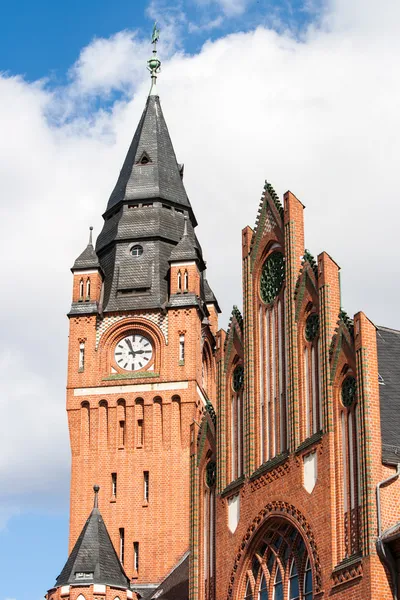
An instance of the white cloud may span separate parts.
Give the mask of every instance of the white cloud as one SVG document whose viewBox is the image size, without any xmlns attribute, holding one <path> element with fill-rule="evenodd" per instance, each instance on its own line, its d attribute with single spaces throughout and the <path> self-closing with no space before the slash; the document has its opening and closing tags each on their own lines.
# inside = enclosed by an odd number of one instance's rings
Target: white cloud
<svg viewBox="0 0 400 600">
<path fill-rule="evenodd" d="M 196 3 L 201 6 L 212 5 L 216 5 L 219 9 L 223 11 L 224 15 L 228 17 L 235 17 L 243 14 L 247 7 L 253 0 L 196 0 Z"/>
<path fill-rule="evenodd" d="M 233 35 L 205 45 L 198 55 L 169 54 L 178 46 L 171 32 L 159 84 L 164 111 L 179 160 L 185 162 L 185 183 L 200 225 L 198 231 L 209 267 L 209 279 L 224 310 L 223 325 L 227 322 L 231 305 L 241 301 L 241 228 L 254 222 L 265 177 L 271 181 L 281 195 L 288 187 L 305 203 L 306 245 L 315 255 L 325 248 L 342 267 L 343 305 L 350 313 L 362 309 L 376 323 L 400 327 L 397 224 L 400 214 L 397 189 L 400 82 L 396 76 L 400 42 L 394 23 L 399 23 L 400 5 L 385 0 L 378 5 L 372 0 L 358 0 L 331 0 L 321 27 L 313 25 L 299 42 L 289 35 L 264 29 Z M 64 400 L 67 339 L 67 318 L 71 289 L 70 265 L 86 244 L 88 224 L 101 228 L 101 217 L 142 110 L 149 84 L 145 63 L 149 50 L 133 32 L 122 32 L 107 40 L 94 40 L 72 68 L 70 85 L 52 92 L 43 83 L 29 84 L 18 78 L 0 76 L 0 111 L 2 118 L 0 141 L 0 178 L 2 217 L 0 224 L 0 250 L 2 258 L 0 389 L 1 418 L 0 425 L 0 516 L 15 507 L 21 511 L 60 500 L 66 489 L 69 453 Z M 126 93 L 108 112 L 94 109 L 87 98 L 96 93 L 109 96 L 115 89 Z"/>
</svg>

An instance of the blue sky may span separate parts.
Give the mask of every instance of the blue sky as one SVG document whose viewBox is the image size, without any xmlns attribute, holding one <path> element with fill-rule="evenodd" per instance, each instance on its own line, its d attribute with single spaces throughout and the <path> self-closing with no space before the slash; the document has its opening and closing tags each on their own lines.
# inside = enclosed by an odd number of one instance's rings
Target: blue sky
<svg viewBox="0 0 400 600">
<path fill-rule="evenodd" d="M 289 188 L 306 204 L 306 246 L 316 255 L 325 248 L 342 266 L 342 294 L 345 309 L 351 314 L 363 309 L 374 322 L 400 328 L 398 301 L 399 294 L 397 228 L 400 207 L 396 197 L 400 86 L 392 74 L 398 70 L 400 6 L 387 0 L 321 0 L 145 0 L 25 1 L 3 3 L 0 24 L 0 251 L 3 257 L 2 277 L 13 281 L 13 293 L 0 296 L 0 600 L 39 600 L 54 581 L 67 558 L 68 524 L 69 447 L 65 410 L 65 381 L 71 265 L 86 243 L 88 226 L 93 224 L 98 234 L 103 212 L 143 106 L 149 84 L 145 63 L 151 51 L 149 39 L 155 17 L 161 24 L 160 54 L 163 62 L 159 85 L 163 107 L 178 158 L 185 161 L 185 183 L 200 225 L 198 232 L 208 264 L 209 280 L 223 308 L 222 325 L 226 325 L 232 304 L 240 304 L 240 228 L 254 223 L 264 179 L 271 180 L 280 195 Z"/>
</svg>

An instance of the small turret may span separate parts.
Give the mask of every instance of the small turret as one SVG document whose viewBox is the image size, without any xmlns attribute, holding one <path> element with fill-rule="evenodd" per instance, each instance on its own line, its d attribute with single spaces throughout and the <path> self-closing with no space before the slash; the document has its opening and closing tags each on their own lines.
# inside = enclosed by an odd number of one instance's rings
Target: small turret
<svg viewBox="0 0 400 600">
<path fill-rule="evenodd" d="M 90 229 L 88 245 L 75 261 L 71 270 L 74 276 L 73 283 L 72 305 L 70 314 L 80 314 L 95 313 L 99 312 L 103 279 L 103 274 L 101 266 L 93 245 L 92 238 L 93 227 L 91 225 Z"/>
</svg>

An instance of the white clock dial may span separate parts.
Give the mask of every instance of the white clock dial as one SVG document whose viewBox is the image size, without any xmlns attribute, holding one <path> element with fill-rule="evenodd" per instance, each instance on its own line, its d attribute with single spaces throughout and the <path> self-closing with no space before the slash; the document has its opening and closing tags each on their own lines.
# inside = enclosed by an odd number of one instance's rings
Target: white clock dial
<svg viewBox="0 0 400 600">
<path fill-rule="evenodd" d="M 148 364 L 152 357 L 153 352 L 151 343 L 147 338 L 140 334 L 133 334 L 128 336 L 127 336 L 118 342 L 115 348 L 114 354 L 117 365 L 124 370 L 135 371 L 143 368 Z"/>
</svg>

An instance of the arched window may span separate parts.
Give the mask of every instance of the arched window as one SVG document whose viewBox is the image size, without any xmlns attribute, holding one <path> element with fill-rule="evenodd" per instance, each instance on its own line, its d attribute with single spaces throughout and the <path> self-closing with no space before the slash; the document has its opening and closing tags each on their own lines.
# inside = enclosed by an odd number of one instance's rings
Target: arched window
<svg viewBox="0 0 400 600">
<path fill-rule="evenodd" d="M 86 285 L 86 299 L 90 299 L 91 286 L 90 279 L 91 278 L 87 278 Z"/>
<path fill-rule="evenodd" d="M 177 289 L 179 292 L 182 291 L 182 275 L 180 270 L 179 269 L 177 276 Z"/>
<path fill-rule="evenodd" d="M 303 398 L 305 418 L 304 419 L 305 424 L 304 435 L 306 439 L 321 429 L 322 424 L 321 409 L 321 389 L 319 373 L 320 362 L 319 321 L 319 315 L 314 312 L 309 314 L 305 322 L 304 335 L 303 364 Z"/>
<path fill-rule="evenodd" d="M 83 447 L 90 445 L 90 406 L 88 402 L 83 402 L 81 405 L 81 439 Z"/>
<path fill-rule="evenodd" d="M 274 249 L 267 257 L 261 269 L 259 288 L 259 348 L 260 382 L 260 462 L 267 461 L 287 448 L 286 382 L 286 339 L 284 293 L 285 266 L 283 253 Z"/>
<path fill-rule="evenodd" d="M 233 372 L 231 384 L 231 470 L 231 479 L 235 480 L 243 474 L 243 391 L 244 371 L 242 365 L 237 365 Z"/>
<path fill-rule="evenodd" d="M 99 447 L 106 449 L 108 446 L 108 404 L 106 400 L 102 400 L 99 404 Z"/>
<path fill-rule="evenodd" d="M 205 598 L 208 599 L 214 598 L 214 566 L 215 528 L 215 461 L 211 460 L 206 464 L 204 480 L 203 527 L 204 562 L 203 567 L 205 591 Z"/>
<path fill-rule="evenodd" d="M 162 443 L 163 437 L 163 426 L 162 403 L 162 398 L 158 396 L 153 399 L 153 442 L 158 441 Z"/>
<path fill-rule="evenodd" d="M 117 404 L 117 408 L 118 430 L 118 447 L 123 449 L 125 445 L 126 429 L 126 413 L 125 400 L 119 399 Z"/>
<path fill-rule="evenodd" d="M 184 291 L 188 291 L 188 274 L 187 270 L 185 270 L 184 275 Z"/>
<path fill-rule="evenodd" d="M 136 430 L 135 434 L 136 440 L 136 448 L 142 448 L 144 444 L 144 403 L 142 398 L 137 398 L 135 401 L 135 414 Z"/>
<path fill-rule="evenodd" d="M 79 285 L 79 297 L 82 301 L 84 294 L 84 283 L 83 279 L 81 279 Z"/>
<path fill-rule="evenodd" d="M 173 445 L 179 444 L 181 441 L 181 398 L 177 395 L 172 396 L 172 405 L 171 434 L 171 441 Z"/>
<path fill-rule="evenodd" d="M 351 374 L 347 374 L 342 383 L 340 393 L 342 407 L 340 419 L 341 425 L 342 465 L 342 480 L 343 500 L 344 522 L 344 553 L 346 557 L 354 554 L 359 551 L 359 514 L 360 492 L 358 453 L 358 449 L 357 445 L 359 436 L 358 425 L 357 384 L 355 377 Z"/>
<path fill-rule="evenodd" d="M 312 600 L 312 566 L 302 535 L 293 525 L 278 518 L 270 523 L 266 532 L 255 547 L 253 556 L 248 557 L 249 567 L 243 599 L 253 598 L 253 589 L 256 590 L 257 600 Z"/>
</svg>

